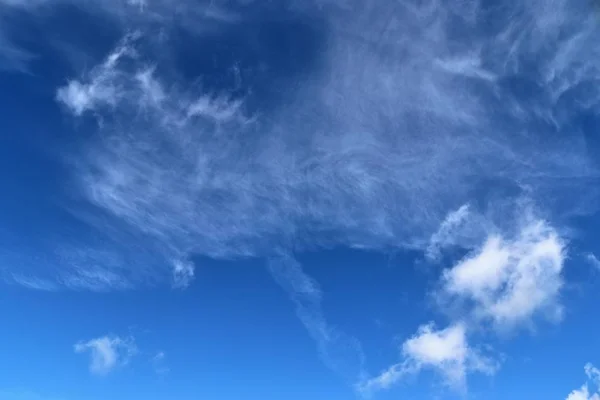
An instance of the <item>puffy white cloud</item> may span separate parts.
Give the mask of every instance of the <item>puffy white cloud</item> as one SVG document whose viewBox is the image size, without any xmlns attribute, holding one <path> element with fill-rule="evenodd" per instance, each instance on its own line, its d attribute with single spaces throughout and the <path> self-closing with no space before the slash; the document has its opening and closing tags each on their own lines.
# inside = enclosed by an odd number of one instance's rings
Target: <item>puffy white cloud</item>
<svg viewBox="0 0 600 400">
<path fill-rule="evenodd" d="M 589 389 L 587 385 L 583 385 L 580 389 L 573 390 L 566 398 L 566 400 L 600 400 L 600 394 L 596 393 L 590 393 Z"/>
<path fill-rule="evenodd" d="M 305 82 L 290 83 L 290 91 L 282 90 L 285 99 L 267 109 L 252 110 L 244 97 L 225 90 L 215 93 L 176 79 L 179 71 L 171 71 L 169 61 L 159 65 L 161 44 L 141 35 L 140 46 L 135 39 L 124 40 L 100 65 L 58 89 L 57 98 L 76 115 L 91 111 L 102 120 L 102 140 L 91 140 L 82 153 L 75 173 L 84 198 L 133 229 L 149 235 L 169 260 L 175 255 L 196 253 L 219 258 L 263 256 L 276 244 L 295 243 L 302 248 L 334 244 L 364 248 L 424 248 L 432 259 L 446 246 L 472 244 L 482 224 L 495 225 L 529 186 L 530 196 L 552 215 L 573 211 L 554 208 L 553 199 L 572 200 L 558 187 L 593 173 L 582 141 L 572 134 L 558 146 L 515 110 L 543 105 L 552 100 L 541 90 L 542 99 L 524 98 L 502 83 L 516 73 L 497 59 L 509 59 L 518 64 L 519 56 L 544 47 L 542 41 L 530 43 L 529 50 L 516 46 L 517 39 L 500 35 L 483 37 L 466 50 L 448 37 L 450 19 L 461 25 L 466 32 L 478 32 L 470 16 L 478 13 L 455 6 L 397 8 L 385 3 L 364 11 L 358 3 L 351 11 L 340 13 L 336 6 L 320 15 L 331 26 L 325 44 Z M 239 72 L 245 68 L 232 62 L 231 74 L 236 76 L 236 89 L 262 84 Z M 400 22 L 389 25 L 381 35 L 372 29 L 389 15 Z M 474 214 L 475 204 L 498 209 L 495 213 Z M 546 10 L 528 10 L 532 21 L 547 17 Z M 566 11 L 561 23 L 576 18 Z M 536 26 L 523 26 L 523 31 L 536 31 Z M 553 66 L 557 76 L 568 76 Z M 245 66 L 259 71 L 261 65 Z M 384 58 L 379 48 L 388 49 Z M 541 57 L 540 64 L 552 61 Z M 515 5 L 515 13 L 525 6 Z M 500 101 L 508 107 L 495 107 Z"/>
<path fill-rule="evenodd" d="M 403 344 L 402 349 L 403 355 L 418 368 L 430 367 L 439 370 L 449 383 L 463 386 L 467 370 L 478 371 L 488 373 L 493 373 L 496 367 L 492 361 L 480 355 L 467 344 L 466 329 L 462 324 L 456 324 L 441 330 L 435 330 L 433 324 L 420 327 L 417 333 Z"/>
<path fill-rule="evenodd" d="M 500 329 L 509 328 L 521 323 L 527 323 L 538 313 L 546 311 L 551 318 L 560 317 L 562 310 L 559 300 L 560 291 L 563 285 L 562 273 L 565 257 L 565 243 L 545 221 L 533 219 L 525 224 L 513 239 L 498 234 L 489 236 L 481 248 L 466 257 L 455 266 L 444 271 L 442 282 L 442 300 L 449 298 L 464 302 L 474 318 L 480 320 L 490 320 Z"/>
<path fill-rule="evenodd" d="M 76 353 L 81 353 L 90 352 L 91 362 L 89 367 L 91 373 L 99 375 L 104 375 L 109 373 L 117 367 L 127 364 L 132 356 L 138 351 L 133 338 L 128 338 L 124 339 L 116 336 L 104 336 L 87 341 L 75 344 L 74 349 Z"/>
<path fill-rule="evenodd" d="M 461 320 L 444 329 L 436 330 L 432 324 L 421 326 L 416 335 L 405 341 L 402 347 L 403 360 L 389 368 L 378 376 L 363 383 L 358 387 L 364 392 L 388 388 L 406 375 L 428 368 L 438 371 L 447 383 L 456 388 L 466 388 L 466 377 L 471 371 L 492 374 L 499 368 L 499 363 L 475 350 L 468 343 L 468 331 L 479 327 L 480 323 L 492 322 L 499 330 L 506 330 L 521 324 L 530 324 L 536 315 L 545 312 L 552 318 L 559 317 L 562 309 L 558 298 L 563 284 L 562 273 L 565 255 L 565 244 L 556 231 L 544 221 L 519 211 L 521 228 L 512 235 L 496 233 L 490 234 L 483 244 L 451 268 L 444 270 L 441 280 L 441 289 L 436 294 L 441 305 L 450 300 L 457 301 L 461 307 Z M 472 243 L 472 229 L 484 229 L 462 226 L 468 221 L 483 221 L 481 216 L 469 215 L 468 207 L 464 206 L 447 216 L 430 242 L 428 250 L 435 249 L 432 254 L 436 254 L 439 249 L 459 243 Z"/>
<path fill-rule="evenodd" d="M 403 360 L 399 363 L 392 366 L 376 377 L 359 384 L 360 391 L 366 394 L 381 389 L 387 389 L 400 380 L 406 375 L 416 373 L 424 369 L 432 369 L 441 374 L 447 384 L 455 388 L 465 389 L 467 373 L 478 372 L 491 375 L 495 373 L 498 367 L 498 363 L 492 359 L 482 354 L 468 344 L 465 326 L 459 322 L 444 329 L 436 330 L 434 325 L 431 323 L 420 327 L 415 335 L 405 341 L 402 346 L 402 352 Z"/>
<path fill-rule="evenodd" d="M 27 72 L 29 62 L 35 59 L 35 55 L 13 43 L 0 31 L 0 72 L 9 71 Z"/>
<path fill-rule="evenodd" d="M 584 370 L 587 376 L 589 382 L 585 384 L 579 389 L 573 390 L 566 398 L 566 400 L 600 400 L 600 392 L 594 391 L 590 389 L 590 382 L 595 388 L 600 388 L 600 370 L 599 370 L 591 364 L 589 363 L 585 365 Z"/>
</svg>

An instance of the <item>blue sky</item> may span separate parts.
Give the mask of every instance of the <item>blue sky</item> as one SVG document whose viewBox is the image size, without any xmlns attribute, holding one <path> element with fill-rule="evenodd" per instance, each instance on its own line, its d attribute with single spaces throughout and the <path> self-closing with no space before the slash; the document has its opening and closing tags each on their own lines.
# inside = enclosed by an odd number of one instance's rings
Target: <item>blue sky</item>
<svg viewBox="0 0 600 400">
<path fill-rule="evenodd" d="M 375 399 L 528 399 L 600 400 L 600 341 L 596 307 L 600 300 L 599 185 L 600 14 L 590 0 L 537 0 L 532 2 L 301 0 L 259 1 L 249 0 L 0 0 L 0 183 L 0 293 L 2 324 L 0 340 L 0 400 Z"/>
</svg>

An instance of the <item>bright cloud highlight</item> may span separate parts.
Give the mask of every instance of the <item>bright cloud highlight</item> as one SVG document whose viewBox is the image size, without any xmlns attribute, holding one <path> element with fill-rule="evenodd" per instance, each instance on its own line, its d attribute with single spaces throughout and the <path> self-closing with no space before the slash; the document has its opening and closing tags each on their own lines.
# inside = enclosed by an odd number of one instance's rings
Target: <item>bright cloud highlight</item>
<svg viewBox="0 0 600 400">
<path fill-rule="evenodd" d="M 117 336 L 104 336 L 75 344 L 74 349 L 76 353 L 90 353 L 91 361 L 89 368 L 91 373 L 98 375 L 105 375 L 111 372 L 116 368 L 127 364 L 131 358 L 137 351 L 133 338 L 121 338 Z"/>
</svg>

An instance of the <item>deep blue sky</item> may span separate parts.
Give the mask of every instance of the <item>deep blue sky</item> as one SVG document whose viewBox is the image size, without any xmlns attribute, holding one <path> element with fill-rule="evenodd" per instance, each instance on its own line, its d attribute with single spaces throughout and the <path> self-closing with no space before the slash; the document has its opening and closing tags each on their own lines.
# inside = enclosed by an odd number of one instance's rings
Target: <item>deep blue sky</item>
<svg viewBox="0 0 600 400">
<path fill-rule="evenodd" d="M 597 255 L 600 142 L 597 132 L 600 71 L 600 21 L 597 8 L 587 1 L 545 0 L 527 3 L 425 1 L 293 0 L 270 1 L 138 0 L 0 0 L 0 282 L 2 328 L 0 340 L 0 400 L 201 399 L 535 399 L 600 400 L 600 343 L 596 313 L 599 302 L 600 262 Z"/>
</svg>

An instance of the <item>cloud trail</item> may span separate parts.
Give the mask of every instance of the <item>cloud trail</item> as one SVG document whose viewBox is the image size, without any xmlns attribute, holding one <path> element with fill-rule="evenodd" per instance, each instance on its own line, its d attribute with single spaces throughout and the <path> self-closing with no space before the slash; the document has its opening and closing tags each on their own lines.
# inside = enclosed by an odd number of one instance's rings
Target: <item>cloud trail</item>
<svg viewBox="0 0 600 400">
<path fill-rule="evenodd" d="M 364 355 L 359 341 L 338 330 L 326 321 L 321 305 L 322 293 L 317 283 L 304 273 L 300 264 L 288 255 L 282 254 L 269 261 L 268 266 L 271 273 L 280 286 L 288 293 L 295 304 L 298 317 L 316 343 L 322 359 L 325 364 L 343 378 L 351 382 L 355 382 L 363 378 L 365 374 L 364 367 Z"/>
</svg>

